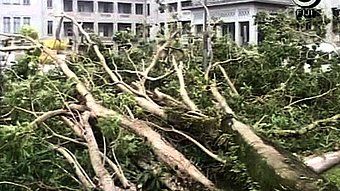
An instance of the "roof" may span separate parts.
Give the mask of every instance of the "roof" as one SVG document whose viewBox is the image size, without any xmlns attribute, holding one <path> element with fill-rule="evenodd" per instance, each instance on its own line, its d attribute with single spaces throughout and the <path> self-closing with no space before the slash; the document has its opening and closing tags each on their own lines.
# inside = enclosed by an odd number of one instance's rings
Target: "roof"
<svg viewBox="0 0 340 191">
<path fill-rule="evenodd" d="M 258 3 L 275 5 L 286 6 L 290 6 L 294 5 L 292 1 L 293 0 L 210 0 L 210 1 L 208 0 L 207 7 L 211 7 L 227 5 L 236 4 L 254 3 Z M 198 3 L 193 3 L 193 5 L 192 6 L 184 7 L 182 8 L 187 10 L 194 9 L 200 9 L 204 7 L 200 3 L 196 2 Z"/>
</svg>

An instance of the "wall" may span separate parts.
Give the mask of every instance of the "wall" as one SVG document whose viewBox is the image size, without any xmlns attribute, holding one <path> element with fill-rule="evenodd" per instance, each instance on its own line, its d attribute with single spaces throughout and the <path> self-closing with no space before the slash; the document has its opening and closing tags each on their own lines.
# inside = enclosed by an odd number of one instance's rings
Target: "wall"
<svg viewBox="0 0 340 191">
<path fill-rule="evenodd" d="M 23 5 L 23 0 L 21 0 L 19 5 L 7 4 L 3 4 L 1 0 L 0 3 L 0 32 L 3 32 L 3 18 L 6 17 L 11 17 L 11 32 L 13 32 L 13 17 L 21 17 L 21 26 L 23 22 L 23 17 L 29 17 L 31 18 L 30 23 L 31 26 L 36 29 L 41 35 L 42 31 L 42 25 L 41 21 L 42 15 L 40 6 L 41 2 L 37 0 L 32 0 L 30 1 L 30 5 Z"/>
<path fill-rule="evenodd" d="M 322 9 L 325 14 L 328 18 L 332 19 L 332 8 L 336 8 L 340 9 L 340 0 L 321 0 L 321 3 L 316 7 Z M 336 43 L 336 44 L 340 45 L 340 33 L 333 33 L 332 30 L 332 25 L 331 23 L 327 25 L 327 30 L 326 39 L 324 39 L 328 42 Z"/>
</svg>

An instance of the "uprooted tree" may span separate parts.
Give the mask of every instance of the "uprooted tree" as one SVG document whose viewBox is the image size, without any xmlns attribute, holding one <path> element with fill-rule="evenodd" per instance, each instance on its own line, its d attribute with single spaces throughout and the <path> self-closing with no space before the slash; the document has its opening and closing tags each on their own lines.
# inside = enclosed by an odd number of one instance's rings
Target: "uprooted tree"
<svg viewBox="0 0 340 191">
<path fill-rule="evenodd" d="M 66 15 L 57 16 L 72 21 L 84 39 L 83 50 L 79 52 L 55 51 L 26 35 L 1 34 L 8 37 L 21 38 L 30 42 L 33 46 L 25 47 L 26 55 L 18 64 L 6 69 L 1 79 L 0 140 L 1 159 L 0 186 L 4 190 L 96 190 L 230 190 L 337 190 L 336 186 L 320 173 L 339 163 L 339 77 L 339 54 L 330 55 L 317 51 L 317 46 L 309 48 L 305 45 L 310 42 L 322 42 L 323 29 L 322 25 L 314 31 L 304 32 L 296 28 L 303 25 L 285 14 L 274 16 L 262 14 L 257 17 L 258 26 L 265 38 L 259 46 L 240 47 L 225 37 L 213 40 L 212 53 L 208 67 L 202 68 L 201 41 L 190 41 L 184 45 L 178 30 L 155 42 L 132 43 L 127 46 L 121 45 L 119 49 L 105 47 L 95 35 L 87 33 L 77 21 Z M 39 68 L 47 66 L 46 60 L 57 67 L 46 73 Z M 2 51 L 17 50 L 21 47 L 8 47 Z M 330 69 L 326 71 L 321 70 L 323 64 L 328 64 Z M 304 71 L 306 64 L 310 65 L 311 72 Z M 302 158 L 314 154 L 322 157 Z M 41 64 L 41 54 L 45 62 Z"/>
</svg>

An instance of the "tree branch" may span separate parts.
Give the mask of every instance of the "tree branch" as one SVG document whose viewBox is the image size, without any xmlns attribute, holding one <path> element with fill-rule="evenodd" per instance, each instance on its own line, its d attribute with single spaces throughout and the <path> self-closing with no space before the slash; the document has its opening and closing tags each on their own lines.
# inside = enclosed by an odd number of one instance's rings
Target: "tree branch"
<svg viewBox="0 0 340 191">
<path fill-rule="evenodd" d="M 55 116 L 65 114 L 63 115 L 67 114 L 71 114 L 69 112 L 63 109 L 57 109 L 59 110 L 50 111 L 46 112 L 42 115 L 37 118 L 32 122 L 31 122 L 30 126 L 31 124 L 32 126 L 43 122 L 50 118 Z"/>
<path fill-rule="evenodd" d="M 57 146 L 52 144 L 50 144 L 50 146 L 52 149 L 57 151 L 63 155 L 70 164 L 75 170 L 75 172 L 83 186 L 86 190 L 91 190 L 94 188 L 96 188 L 95 184 L 94 184 L 85 172 L 85 171 L 78 162 L 75 156 L 72 156 L 70 151 L 67 151 L 67 149 L 61 146 Z"/>
<path fill-rule="evenodd" d="M 110 175 L 107 170 L 106 170 L 102 161 L 101 158 L 100 152 L 95 138 L 91 127 L 88 121 L 90 117 L 91 113 L 87 111 L 86 110 L 82 116 L 82 122 L 85 133 L 84 134 L 84 138 L 86 141 L 88 145 L 88 147 L 91 163 L 96 175 L 98 176 L 101 186 L 104 191 L 111 191 L 115 190 L 114 182 L 113 181 Z"/>
<path fill-rule="evenodd" d="M 197 106 L 195 104 L 190 98 L 188 95 L 187 91 L 186 91 L 184 79 L 182 71 L 183 67 L 183 62 L 179 62 L 181 63 L 178 65 L 176 60 L 174 56 L 172 56 L 172 62 L 174 66 L 177 76 L 179 81 L 180 87 L 179 91 L 183 101 L 191 110 L 196 111 L 198 110 Z"/>
<path fill-rule="evenodd" d="M 314 171 L 318 173 L 321 173 L 340 163 L 340 151 L 336 151 L 334 152 L 330 152 L 323 154 L 320 156 L 311 156 L 307 157 L 304 159 L 304 163 Z"/>
</svg>

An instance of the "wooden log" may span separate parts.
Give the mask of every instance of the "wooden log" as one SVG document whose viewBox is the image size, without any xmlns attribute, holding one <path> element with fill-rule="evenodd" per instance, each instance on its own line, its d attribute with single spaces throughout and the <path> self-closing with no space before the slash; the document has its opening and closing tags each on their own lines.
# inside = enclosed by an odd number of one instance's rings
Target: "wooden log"
<svg viewBox="0 0 340 191">
<path fill-rule="evenodd" d="M 239 154 L 240 158 L 246 165 L 251 177 L 258 181 L 264 190 L 281 190 L 304 191 L 315 191 L 324 190 L 335 191 L 339 190 L 336 186 L 330 183 L 307 166 L 297 158 L 273 143 L 258 136 L 251 127 L 242 123 L 234 118 L 230 118 L 229 120 L 223 120 L 221 125 L 225 129 L 229 129 L 229 132 L 235 134 L 235 139 L 240 145 L 240 152 Z"/>
</svg>

